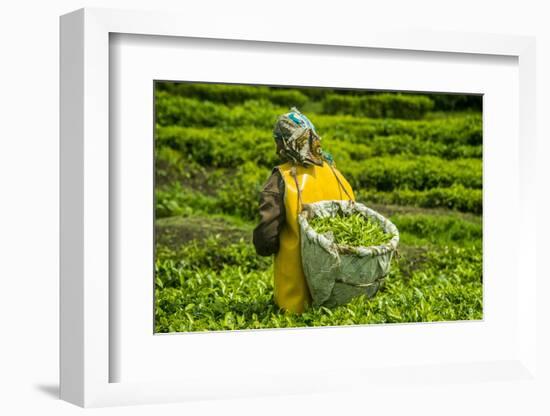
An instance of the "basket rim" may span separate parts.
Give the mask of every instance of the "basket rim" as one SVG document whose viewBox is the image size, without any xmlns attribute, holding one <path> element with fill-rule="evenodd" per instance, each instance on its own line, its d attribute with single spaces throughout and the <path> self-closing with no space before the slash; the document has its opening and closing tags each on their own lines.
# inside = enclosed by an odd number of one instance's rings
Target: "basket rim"
<svg viewBox="0 0 550 416">
<path fill-rule="evenodd" d="M 321 246 L 329 246 L 340 254 L 345 255 L 365 256 L 382 255 L 396 251 L 400 239 L 399 232 L 395 224 L 381 214 L 360 202 L 345 200 L 323 200 L 307 204 L 304 204 L 304 209 L 298 214 L 298 220 L 301 227 L 306 234 L 311 240 L 317 238 L 322 242 Z M 369 246 L 350 246 L 338 244 L 314 230 L 309 223 L 309 217 L 311 210 L 320 207 L 331 209 L 339 209 L 345 212 L 352 210 L 370 218 L 374 218 L 383 225 L 384 231 L 392 235 L 391 240 L 385 244 Z"/>
</svg>

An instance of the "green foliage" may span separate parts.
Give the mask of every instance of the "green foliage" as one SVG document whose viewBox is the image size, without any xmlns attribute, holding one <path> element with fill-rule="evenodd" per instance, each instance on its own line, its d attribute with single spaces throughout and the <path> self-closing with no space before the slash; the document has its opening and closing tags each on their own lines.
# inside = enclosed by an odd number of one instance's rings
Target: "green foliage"
<svg viewBox="0 0 550 416">
<path fill-rule="evenodd" d="M 413 158 L 402 156 L 392 157 L 372 157 L 365 161 L 350 161 L 344 164 L 337 163 L 340 170 L 355 188 L 372 188 L 383 192 L 398 189 L 424 190 L 438 187 L 445 188 L 455 185 L 461 185 L 467 188 L 481 188 L 482 181 L 481 177 L 482 165 L 480 159 L 462 159 L 447 161 L 431 156 L 420 156 Z"/>
<path fill-rule="evenodd" d="M 156 137 L 156 146 L 160 149 L 169 148 L 186 156 L 195 162 L 203 166 L 222 167 L 236 167 L 245 162 L 253 162 L 258 165 L 272 167 L 279 161 L 275 151 L 275 143 L 269 130 L 262 130 L 254 128 L 225 130 L 213 128 L 208 129 L 193 127 L 166 126 L 157 128 Z"/>
<path fill-rule="evenodd" d="M 358 96 L 335 94 L 328 94 L 323 101 L 323 112 L 327 114 L 349 114 L 360 117 L 384 118 L 407 119 L 421 119 L 429 111 L 433 109 L 434 105 L 433 101 L 429 98 L 425 96 L 419 96 L 399 94 L 382 94 Z"/>
<path fill-rule="evenodd" d="M 156 193 L 156 218 L 205 212 L 235 215 L 240 215 L 245 219 L 255 219 L 257 215 L 258 190 L 270 172 L 258 170 L 249 164 L 246 168 L 241 166 L 234 174 L 227 174 L 223 179 L 223 184 L 212 195 L 208 195 L 177 183 L 173 183 L 167 186 L 157 186 Z M 433 188 L 422 191 L 405 189 L 386 192 L 366 189 L 356 189 L 356 197 L 358 201 L 368 204 L 374 203 L 407 205 L 425 208 L 442 208 L 478 214 L 482 213 L 482 191 L 477 189 L 469 189 L 459 185 L 454 185 L 447 188 Z M 221 178 L 216 182 L 222 182 Z"/>
<path fill-rule="evenodd" d="M 429 208 L 444 208 L 478 214 L 482 213 L 482 189 L 470 189 L 460 185 L 453 185 L 447 188 L 433 188 L 421 191 L 406 189 L 399 189 L 388 192 L 383 192 L 372 189 L 362 189 L 356 192 L 357 200 L 362 201 L 368 205 L 369 203 L 411 205 L 416 207 Z"/>
<path fill-rule="evenodd" d="M 219 170 L 211 174 L 210 180 L 215 187 L 212 196 L 175 182 L 167 186 L 156 186 L 156 216 L 159 218 L 177 215 L 188 215 L 207 212 L 234 215 L 247 220 L 258 220 L 258 203 L 261 186 L 267 179 L 269 172 L 265 169 L 259 169 L 250 161 L 234 169 Z"/>
<path fill-rule="evenodd" d="M 159 82 L 157 85 L 157 91 L 162 91 L 167 92 L 172 96 L 177 96 L 198 99 L 202 101 L 209 101 L 229 105 L 239 104 L 251 100 L 268 100 L 274 104 L 289 107 L 295 106 L 300 108 L 308 101 L 308 97 L 298 90 L 293 90 L 272 88 L 261 86 L 252 86 L 224 84 L 191 83 L 183 82 Z"/>
<path fill-rule="evenodd" d="M 309 222 L 312 228 L 319 234 L 331 233 L 336 244 L 354 247 L 363 246 L 365 247 L 383 245 L 391 240 L 392 236 L 384 232 L 379 223 L 366 218 L 362 215 L 358 214 L 351 214 L 353 215 L 326 217 L 314 217 Z"/>
<path fill-rule="evenodd" d="M 482 107 L 482 97 L 478 95 L 446 94 L 428 94 L 420 95 L 412 93 L 404 93 L 392 94 L 373 91 L 351 90 L 336 90 L 328 88 L 309 88 L 291 89 L 278 87 L 252 86 L 233 84 L 219 84 L 176 82 L 157 82 L 155 86 L 157 91 L 162 91 L 174 95 L 230 105 L 240 104 L 246 101 L 264 99 L 285 107 L 297 106 L 299 108 L 308 104 L 310 100 L 321 102 L 326 113 L 333 114 L 351 114 L 359 116 L 408 119 L 421 118 L 427 112 L 432 110 L 441 111 L 454 111 L 469 110 L 480 111 Z"/>
<path fill-rule="evenodd" d="M 270 168 L 280 161 L 275 152 L 275 145 L 270 131 L 253 128 L 238 128 L 227 130 L 216 128 L 206 128 L 170 126 L 164 127 L 158 126 L 156 135 L 157 158 L 169 164 L 187 164 L 192 163 L 215 167 L 235 167 L 244 162 L 251 161 L 258 165 Z M 420 155 L 438 157 L 442 161 L 450 159 L 480 159 L 482 152 L 482 145 L 472 146 L 432 142 L 406 135 L 376 136 L 362 142 L 341 140 L 329 134 L 323 137 L 322 146 L 333 154 L 337 161 L 357 160 L 362 161 L 375 156 L 389 156 L 400 155 L 408 157 Z"/>
<path fill-rule="evenodd" d="M 259 193 L 261 189 L 261 184 L 266 181 L 268 176 L 264 170 L 260 170 L 253 162 L 246 162 L 235 170 L 230 176 L 230 180 L 224 183 L 218 192 L 219 201 L 219 205 L 223 212 L 253 220 L 259 220 L 258 209 Z"/>
<path fill-rule="evenodd" d="M 165 187 L 156 187 L 155 191 L 156 201 L 156 217 L 159 218 L 177 215 L 189 215 L 195 212 L 203 212 L 216 211 L 218 206 L 218 201 L 214 198 L 192 189 L 184 187 L 177 183 L 173 183 Z"/>
<path fill-rule="evenodd" d="M 447 94 L 430 94 L 430 97 L 433 101 L 435 106 L 435 110 L 442 111 L 449 111 L 472 110 L 480 112 L 482 109 L 482 96 L 480 95 Z"/>
<path fill-rule="evenodd" d="M 237 242 L 229 244 L 222 234 L 215 234 L 199 240 L 195 239 L 175 250 L 163 250 L 157 257 L 157 259 L 167 260 L 166 262 L 158 261 L 156 265 L 165 265 L 159 269 L 157 276 L 162 280 L 162 287 L 177 287 L 179 284 L 179 278 L 174 281 L 174 276 L 166 271 L 166 265 L 170 265 L 170 269 L 187 270 L 194 270 L 207 269 L 218 272 L 227 267 L 240 267 L 242 271 L 247 272 L 255 270 L 267 270 L 272 265 L 267 257 L 261 257 L 257 255 L 253 246 L 242 238 Z"/>
<path fill-rule="evenodd" d="M 435 142 L 450 145 L 460 145 L 477 146 L 482 144 L 482 117 L 478 114 L 469 114 L 457 116 L 450 116 L 443 119 L 423 120 L 376 119 L 355 117 L 343 115 L 322 115 L 310 114 L 309 117 L 322 137 L 328 135 L 335 139 L 355 143 L 367 143 L 375 137 L 384 136 L 406 135 L 429 142 Z"/>
<path fill-rule="evenodd" d="M 376 136 L 366 143 L 368 147 L 373 150 L 371 156 L 402 155 L 406 155 L 409 157 L 414 157 L 418 155 L 431 156 L 436 156 L 442 159 L 450 159 L 471 158 L 480 159 L 482 156 L 482 145 L 476 145 L 447 144 L 440 142 L 429 141 L 418 137 L 414 137 L 407 135 L 391 135 L 387 136 Z M 350 146 L 360 146 L 360 143 L 354 144 L 349 143 Z"/>
<path fill-rule="evenodd" d="M 324 115 L 312 113 L 308 115 L 321 136 L 329 135 L 338 140 L 349 141 L 353 143 L 362 143 L 377 136 L 398 135 L 407 135 L 424 140 L 459 145 L 482 145 L 482 120 L 480 114 L 472 114 L 427 121 L 419 120 L 378 119 L 343 115 Z M 249 101 L 230 107 L 210 102 L 173 95 L 161 91 L 156 93 L 156 119 L 158 124 L 164 126 L 176 125 L 183 127 L 215 127 L 227 130 L 244 127 L 248 128 L 257 127 L 270 133 L 279 115 L 289 110 L 287 107 L 278 106 L 267 100 Z"/>
<path fill-rule="evenodd" d="M 383 288 L 373 299 L 355 298 L 349 304 L 332 309 L 322 308 L 311 308 L 301 315 L 281 312 L 273 302 L 272 269 L 264 263 L 258 264 L 241 242 L 233 246 L 223 247 L 223 239 L 216 237 L 208 240 L 204 249 L 197 243 L 192 243 L 180 262 L 156 259 L 155 319 L 157 332 L 174 332 L 295 327 L 312 326 L 435 321 L 477 319 L 482 319 L 482 266 L 480 249 L 476 246 L 448 246 L 429 252 L 419 266 L 412 271 L 406 268 L 410 259 L 402 255 L 396 262 Z"/>
<path fill-rule="evenodd" d="M 161 91 L 156 93 L 156 120 L 158 124 L 165 125 L 197 126 L 206 127 L 220 127 L 225 128 L 243 125 L 259 127 L 273 127 L 277 115 L 289 109 L 276 107 L 268 100 L 250 100 L 241 105 L 230 107 L 205 101 L 177 96 L 173 96 Z"/>
<path fill-rule="evenodd" d="M 420 214 L 397 215 L 392 216 L 392 222 L 399 228 L 401 242 L 407 244 L 413 244 L 420 245 L 427 243 L 438 245 L 462 242 L 470 242 L 481 241 L 482 235 L 482 225 L 480 220 L 465 219 L 456 216 L 446 215 Z"/>
<path fill-rule="evenodd" d="M 422 147 L 429 148 L 429 143 L 406 136 L 375 137 L 368 145 L 333 140 L 330 136 L 322 143 L 334 156 L 338 166 L 355 189 L 368 191 L 364 203 L 369 201 L 413 205 L 424 207 L 442 207 L 477 213 L 481 213 L 481 177 L 482 166 L 480 158 L 466 158 L 447 160 L 430 155 L 411 157 L 412 150 L 391 156 L 374 156 L 382 149 L 399 151 L 407 148 L 406 142 L 421 155 Z M 208 181 L 217 176 L 220 180 L 212 186 L 212 196 L 224 189 L 222 197 L 229 213 L 242 212 L 246 218 L 253 218 L 257 197 L 252 197 L 247 204 L 243 196 L 250 197 L 267 177 L 270 170 L 278 161 L 270 134 L 257 129 L 237 129 L 226 132 L 220 129 L 185 128 L 172 126 L 157 128 L 157 176 L 164 175 L 185 182 L 197 164 L 207 167 L 232 169 L 220 169 L 207 175 Z M 467 146 L 458 147 L 441 144 L 439 148 L 434 144 L 434 151 L 449 152 L 445 149 L 472 149 Z M 227 181 L 224 176 L 231 177 L 235 175 L 246 180 L 247 188 L 237 181 Z M 472 154 L 481 153 L 481 146 L 473 148 Z M 185 195 L 180 198 L 184 204 L 192 195 Z M 207 205 L 206 201 L 197 201 L 200 206 Z M 165 216 L 167 211 L 162 208 L 160 215 Z M 246 168 L 241 165 L 248 161 Z M 178 210 L 171 210 L 176 215 Z"/>
</svg>

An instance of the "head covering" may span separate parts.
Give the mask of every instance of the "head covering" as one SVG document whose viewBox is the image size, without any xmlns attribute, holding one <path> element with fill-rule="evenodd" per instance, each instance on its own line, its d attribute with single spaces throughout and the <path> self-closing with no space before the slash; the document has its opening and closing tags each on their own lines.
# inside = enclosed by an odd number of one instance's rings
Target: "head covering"
<svg viewBox="0 0 550 416">
<path fill-rule="evenodd" d="M 292 107 L 290 112 L 279 116 L 274 128 L 273 134 L 275 139 L 279 145 L 279 153 L 282 159 L 286 161 L 289 160 L 307 167 L 313 164 L 319 166 L 323 166 L 323 155 L 320 142 L 321 140 L 320 136 L 316 133 L 315 128 L 308 118 L 294 107 Z"/>
</svg>

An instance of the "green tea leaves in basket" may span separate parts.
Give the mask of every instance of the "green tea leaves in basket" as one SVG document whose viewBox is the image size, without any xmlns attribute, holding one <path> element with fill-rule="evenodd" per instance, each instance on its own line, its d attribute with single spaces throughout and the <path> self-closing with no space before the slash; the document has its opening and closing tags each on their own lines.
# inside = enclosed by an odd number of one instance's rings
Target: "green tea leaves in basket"
<svg viewBox="0 0 550 416">
<path fill-rule="evenodd" d="M 326 234 L 331 233 L 336 244 L 355 247 L 360 246 L 368 247 L 381 245 L 387 243 L 391 240 L 392 235 L 385 232 L 378 222 L 369 219 L 358 213 L 344 216 L 315 217 L 309 221 L 311 226 L 318 234 Z"/>
</svg>

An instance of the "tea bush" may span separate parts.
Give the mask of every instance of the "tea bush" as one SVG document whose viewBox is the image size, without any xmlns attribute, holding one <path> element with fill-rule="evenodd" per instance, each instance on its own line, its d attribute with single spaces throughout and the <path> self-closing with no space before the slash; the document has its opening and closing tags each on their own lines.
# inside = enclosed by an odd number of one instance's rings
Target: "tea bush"
<svg viewBox="0 0 550 416">
<path fill-rule="evenodd" d="M 445 111 L 472 110 L 480 113 L 482 109 L 482 96 L 480 95 L 447 94 L 431 94 L 430 97 L 434 103 L 434 109 L 440 111 Z"/>
<path fill-rule="evenodd" d="M 471 114 L 456 116 L 450 116 L 444 119 L 424 120 L 371 119 L 348 116 L 335 116 L 311 114 L 310 118 L 321 135 L 330 134 L 333 138 L 354 143 L 365 143 L 377 136 L 406 135 L 426 141 L 454 145 L 463 145 L 476 146 L 482 144 L 482 120 L 479 114 Z"/>
<path fill-rule="evenodd" d="M 455 216 L 447 215 L 412 214 L 407 215 L 397 214 L 392 217 L 392 222 L 396 225 L 399 230 L 402 241 L 413 243 L 423 243 L 428 242 L 435 245 L 444 243 L 447 244 L 454 242 L 470 242 L 481 241 L 482 235 L 482 225 L 480 219 L 466 219 Z"/>
<path fill-rule="evenodd" d="M 156 131 L 156 146 L 159 150 L 169 148 L 179 151 L 188 158 L 202 165 L 224 167 L 236 166 L 245 161 L 253 161 L 262 166 L 270 167 L 279 162 L 275 149 L 273 139 L 270 131 L 254 128 L 238 128 L 227 130 L 216 128 L 207 128 L 169 126 L 163 127 L 159 126 Z M 363 160 L 375 156 L 382 156 L 405 155 L 409 157 L 418 155 L 431 156 L 436 156 L 442 159 L 453 159 L 468 158 L 479 159 L 483 153 L 481 145 L 470 146 L 427 141 L 423 139 L 406 135 L 375 136 L 368 139 L 349 141 L 342 140 L 328 133 L 322 139 L 322 147 L 341 159 Z"/>
<path fill-rule="evenodd" d="M 444 208 L 478 214 L 482 213 L 482 189 L 470 189 L 460 185 L 453 185 L 447 188 L 434 188 L 422 191 L 403 189 L 395 190 L 388 192 L 383 192 L 376 190 L 359 189 L 356 194 L 357 199 L 366 203 L 392 204 L 407 205 L 425 208 Z"/>
<path fill-rule="evenodd" d="M 261 86 L 252 86 L 224 84 L 213 84 L 178 82 L 159 82 L 157 90 L 167 92 L 172 96 L 179 96 L 230 105 L 239 104 L 251 100 L 268 100 L 277 105 L 294 106 L 301 107 L 308 101 L 308 97 L 298 90 L 292 90 L 272 88 Z"/>
<path fill-rule="evenodd" d="M 480 159 L 461 159 L 449 161 L 429 156 L 419 156 L 414 158 L 399 156 L 392 157 L 373 157 L 365 161 L 349 161 L 343 164 L 336 163 L 340 170 L 357 189 L 369 188 L 384 192 L 396 189 L 426 190 L 433 188 L 445 188 L 455 185 L 461 185 L 467 188 L 481 188 L 482 181 L 481 177 L 482 165 Z"/>
<path fill-rule="evenodd" d="M 273 139 L 270 132 L 254 128 L 226 130 L 212 128 L 208 129 L 194 127 L 186 128 L 175 126 L 157 127 L 156 138 L 156 148 L 163 148 L 168 147 L 177 151 L 203 166 L 224 167 L 235 167 L 245 162 L 252 162 L 266 167 L 273 166 L 278 162 Z"/>
<path fill-rule="evenodd" d="M 177 183 L 173 183 L 164 187 L 158 187 L 155 189 L 156 213 L 157 218 L 179 215 L 189 215 L 195 212 L 221 212 L 218 208 L 218 199 L 204 194 L 191 188 L 184 187 Z"/>
<path fill-rule="evenodd" d="M 260 264 L 255 263 L 254 256 L 240 244 L 223 248 L 223 239 L 218 236 L 210 239 L 207 244 L 208 249 L 200 249 L 198 245 L 191 245 L 190 252 L 196 251 L 198 255 L 193 265 L 171 260 L 156 260 L 155 319 L 157 332 L 173 332 L 294 327 L 312 326 L 412 322 L 429 322 L 447 320 L 482 319 L 482 265 L 479 245 L 448 246 L 428 252 L 414 270 L 407 270 L 407 264 L 403 256 L 395 261 L 390 275 L 381 291 L 371 300 L 361 297 L 353 299 L 349 304 L 331 309 L 323 308 L 311 308 L 301 315 L 281 312 L 273 303 L 272 268 L 264 263 Z M 409 275 L 404 277 L 405 270 Z"/>
<path fill-rule="evenodd" d="M 482 137 L 482 118 L 477 113 L 427 121 L 421 120 L 378 119 L 343 115 L 326 115 L 310 113 L 308 115 L 321 136 L 331 134 L 334 138 L 355 143 L 370 139 L 377 136 L 396 135 L 407 135 L 425 140 L 441 142 L 447 144 L 480 145 Z M 156 93 L 156 122 L 163 126 L 175 125 L 183 127 L 218 127 L 226 130 L 245 127 L 255 127 L 271 133 L 278 116 L 290 109 L 285 106 L 277 106 L 266 100 L 252 100 L 230 107 L 210 102 L 179 96 L 174 96 L 162 91 Z"/>
<path fill-rule="evenodd" d="M 431 99 L 425 96 L 419 96 L 399 94 L 382 94 L 357 96 L 334 94 L 329 94 L 324 99 L 322 103 L 323 107 L 323 113 L 330 114 L 349 114 L 360 117 L 385 118 L 408 119 L 421 119 L 429 111 L 433 109 L 434 103 Z"/>
<path fill-rule="evenodd" d="M 343 143 L 334 144 L 331 148 L 330 141 L 326 147 L 334 156 L 337 165 L 356 187 L 375 188 L 382 191 L 404 188 L 420 190 L 436 187 L 447 187 L 454 184 L 460 184 L 469 188 L 481 188 L 481 159 L 469 158 L 447 160 L 432 156 L 418 156 L 412 159 L 409 155 L 373 156 L 370 147 Z M 236 168 L 246 162 L 252 163 L 260 169 L 267 169 L 276 165 L 279 161 L 272 142 L 265 140 L 258 143 L 253 134 L 218 136 L 219 132 L 204 135 L 195 129 L 183 129 L 175 128 L 161 130 L 159 141 L 167 144 L 204 166 Z M 175 163 L 184 163 L 174 157 Z"/>
<path fill-rule="evenodd" d="M 332 114 L 345 114 L 364 115 L 368 117 L 401 118 L 420 118 L 430 111 L 462 111 L 467 110 L 480 111 L 482 107 L 482 97 L 478 95 L 444 94 L 417 95 L 409 93 L 390 94 L 374 92 L 337 90 L 313 88 L 303 88 L 291 90 L 287 88 L 256 86 L 190 83 L 186 82 L 156 82 L 156 91 L 162 91 L 174 95 L 231 105 L 239 104 L 249 100 L 266 99 L 278 105 L 301 107 L 308 104 L 308 100 L 314 100 L 320 103 L 325 113 Z M 360 107 L 374 107 L 373 111 L 366 108 L 367 113 L 355 113 Z"/>
</svg>

